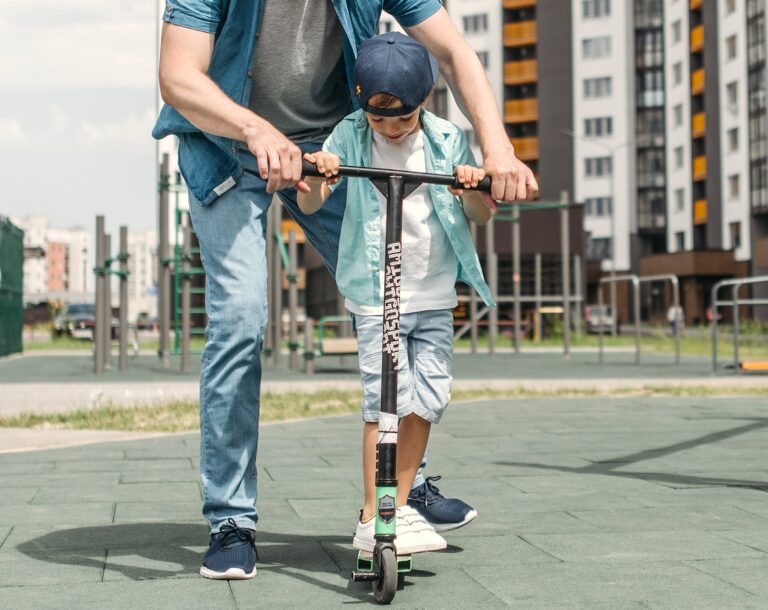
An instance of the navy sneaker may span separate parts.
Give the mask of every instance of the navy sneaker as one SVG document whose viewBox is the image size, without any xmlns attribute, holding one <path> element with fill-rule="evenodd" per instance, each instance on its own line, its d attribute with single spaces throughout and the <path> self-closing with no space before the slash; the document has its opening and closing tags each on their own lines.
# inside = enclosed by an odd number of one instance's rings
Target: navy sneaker
<svg viewBox="0 0 768 610">
<path fill-rule="evenodd" d="M 446 498 L 440 494 L 438 488 L 431 483 L 440 480 L 441 476 L 427 477 L 424 484 L 411 490 L 408 499 L 408 504 L 417 510 L 436 531 L 442 532 L 460 528 L 473 520 L 477 515 L 477 511 L 460 499 L 452 498 Z"/>
<path fill-rule="evenodd" d="M 230 518 L 220 529 L 218 533 L 211 534 L 210 545 L 199 572 L 201 576 L 211 579 L 246 579 L 253 578 L 256 574 L 255 530 L 238 527 L 234 519 Z"/>
</svg>

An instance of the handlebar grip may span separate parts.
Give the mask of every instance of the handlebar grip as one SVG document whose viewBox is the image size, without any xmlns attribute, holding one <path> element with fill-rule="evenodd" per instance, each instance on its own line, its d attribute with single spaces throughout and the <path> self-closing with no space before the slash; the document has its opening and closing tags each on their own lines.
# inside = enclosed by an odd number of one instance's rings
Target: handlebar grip
<svg viewBox="0 0 768 610">
<path fill-rule="evenodd" d="M 315 164 L 310 162 L 305 159 L 302 159 L 302 176 L 309 176 L 322 177 L 322 175 L 317 169 Z"/>
<path fill-rule="evenodd" d="M 491 177 L 487 176 L 480 181 L 476 187 L 467 189 L 456 177 L 453 184 L 451 188 L 460 189 L 474 191 L 480 191 L 488 193 L 492 192 L 491 191 Z"/>
</svg>

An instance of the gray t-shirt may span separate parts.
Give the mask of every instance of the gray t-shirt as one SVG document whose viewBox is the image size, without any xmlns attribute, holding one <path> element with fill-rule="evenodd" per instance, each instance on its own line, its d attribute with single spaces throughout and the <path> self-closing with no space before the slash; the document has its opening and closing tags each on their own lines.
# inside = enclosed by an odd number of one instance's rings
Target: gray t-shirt
<svg viewBox="0 0 768 610">
<path fill-rule="evenodd" d="M 295 142 L 323 141 L 331 132 L 336 123 L 351 111 L 350 95 L 346 82 L 343 48 L 344 32 L 330 0 L 265 0 L 260 31 L 251 63 L 253 74 L 252 89 L 249 106 L 255 113 L 269 121 Z"/>
</svg>

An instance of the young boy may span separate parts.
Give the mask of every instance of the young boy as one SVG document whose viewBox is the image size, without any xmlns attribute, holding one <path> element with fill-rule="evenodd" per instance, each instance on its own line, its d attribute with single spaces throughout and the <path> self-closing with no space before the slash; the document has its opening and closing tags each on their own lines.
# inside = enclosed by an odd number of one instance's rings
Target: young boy
<svg viewBox="0 0 768 610">
<path fill-rule="evenodd" d="M 491 216 L 486 195 L 433 185 L 422 185 L 406 195 L 403 208 L 400 343 L 398 362 L 398 415 L 400 419 L 397 450 L 396 547 L 400 554 L 446 549 L 446 542 L 408 502 L 409 492 L 426 447 L 431 425 L 439 421 L 450 398 L 453 320 L 451 310 L 458 304 L 454 286 L 458 277 L 472 286 L 489 306 L 493 304 L 468 229 L 466 218 L 484 225 Z M 305 178 L 312 191 L 298 194 L 298 204 L 304 213 L 317 212 L 340 178 L 337 174 L 339 164 L 457 175 L 464 187 L 476 186 L 485 173 L 477 167 L 461 130 L 423 109 L 438 74 L 435 60 L 420 43 L 399 33 L 387 33 L 362 43 L 354 72 L 355 89 L 361 109 L 342 120 L 325 143 L 322 152 L 305 155 L 326 178 Z M 374 546 L 375 482 L 375 458 L 380 403 L 384 232 L 386 225 L 386 201 L 368 180 L 352 179 L 348 186 L 347 203 L 342 225 L 336 280 L 356 327 L 364 400 L 363 466 L 365 498 L 352 546 L 370 552 Z"/>
</svg>

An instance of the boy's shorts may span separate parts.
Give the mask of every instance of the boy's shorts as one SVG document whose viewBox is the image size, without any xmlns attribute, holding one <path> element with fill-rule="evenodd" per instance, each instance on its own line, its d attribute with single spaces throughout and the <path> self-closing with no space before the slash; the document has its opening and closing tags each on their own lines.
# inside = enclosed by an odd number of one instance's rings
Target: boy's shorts
<svg viewBox="0 0 768 610">
<path fill-rule="evenodd" d="M 434 310 L 401 315 L 400 351 L 398 361 L 398 416 L 401 418 L 413 413 L 432 423 L 438 423 L 450 399 L 452 375 L 453 333 L 453 318 L 451 310 Z M 366 316 L 353 314 L 358 343 L 359 363 L 363 392 L 362 416 L 365 422 L 378 422 L 381 397 L 382 343 L 382 315 Z"/>
</svg>

